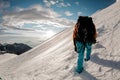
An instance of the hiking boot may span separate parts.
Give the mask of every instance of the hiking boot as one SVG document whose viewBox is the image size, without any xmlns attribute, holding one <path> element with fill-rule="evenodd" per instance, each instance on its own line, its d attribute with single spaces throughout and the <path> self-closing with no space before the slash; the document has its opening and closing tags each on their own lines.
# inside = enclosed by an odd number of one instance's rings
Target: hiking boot
<svg viewBox="0 0 120 80">
<path fill-rule="evenodd" d="M 80 71 L 76 70 L 77 73 L 79 74 L 84 70 L 83 67 Z"/>
<path fill-rule="evenodd" d="M 91 59 L 89 57 L 88 59 L 86 58 L 83 60 L 88 61 Z"/>
</svg>

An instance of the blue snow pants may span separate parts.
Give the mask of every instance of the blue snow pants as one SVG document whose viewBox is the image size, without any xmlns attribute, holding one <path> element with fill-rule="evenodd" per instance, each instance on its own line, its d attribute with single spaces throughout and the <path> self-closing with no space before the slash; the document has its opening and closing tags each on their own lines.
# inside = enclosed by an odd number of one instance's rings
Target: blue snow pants
<svg viewBox="0 0 120 80">
<path fill-rule="evenodd" d="M 77 63 L 76 71 L 79 72 L 83 69 L 83 65 L 84 53 L 86 49 L 86 59 L 90 59 L 91 51 L 92 47 L 92 43 L 86 43 L 88 42 L 84 43 L 81 42 L 77 41 L 76 41 L 76 45 L 78 54 L 78 58 Z"/>
</svg>

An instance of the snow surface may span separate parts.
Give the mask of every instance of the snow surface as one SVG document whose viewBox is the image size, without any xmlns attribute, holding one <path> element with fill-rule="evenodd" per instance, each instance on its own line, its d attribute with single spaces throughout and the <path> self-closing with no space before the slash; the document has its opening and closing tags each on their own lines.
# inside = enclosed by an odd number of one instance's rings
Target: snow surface
<svg viewBox="0 0 120 80">
<path fill-rule="evenodd" d="M 0 54 L 0 64 L 5 62 L 17 56 L 18 55 L 7 53 L 3 54 Z"/>
<path fill-rule="evenodd" d="M 76 66 L 77 57 L 77 53 L 74 52 L 72 37 L 73 27 L 65 30 L 54 36 L 38 46 L 23 54 L 12 58 L 1 63 L 0 64 L 0 77 L 1 77 L 5 80 L 120 80 L 120 48 L 120 41 L 120 3 L 118 0 L 117 2 L 107 8 L 95 13 L 92 16 L 94 19 L 98 34 L 99 34 L 97 40 L 99 41 L 95 46 L 94 44 L 92 53 L 91 57 L 91 61 L 85 62 L 84 67 L 85 65 L 85 70 L 80 74 L 75 73 L 74 70 Z"/>
</svg>

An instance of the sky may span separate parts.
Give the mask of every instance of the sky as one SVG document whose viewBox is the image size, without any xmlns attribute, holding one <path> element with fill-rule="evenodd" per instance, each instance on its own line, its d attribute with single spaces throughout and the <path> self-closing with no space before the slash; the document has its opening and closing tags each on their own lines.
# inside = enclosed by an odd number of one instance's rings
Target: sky
<svg viewBox="0 0 120 80">
<path fill-rule="evenodd" d="M 0 0 L 0 36 L 7 35 L 11 35 L 15 34 L 19 36 L 23 36 L 41 37 L 42 35 L 42 38 L 49 37 L 62 30 L 69 27 L 72 27 L 76 21 L 79 15 L 80 16 L 89 16 L 98 11 L 107 7 L 116 1 L 114 0 Z"/>
</svg>

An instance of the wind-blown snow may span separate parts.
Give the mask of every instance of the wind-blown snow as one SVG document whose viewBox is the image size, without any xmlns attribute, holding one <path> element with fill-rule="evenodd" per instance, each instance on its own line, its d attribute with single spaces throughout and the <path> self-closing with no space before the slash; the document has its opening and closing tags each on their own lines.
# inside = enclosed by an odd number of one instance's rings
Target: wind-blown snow
<svg viewBox="0 0 120 80">
<path fill-rule="evenodd" d="M 98 34 L 99 34 L 97 40 L 100 42 L 93 46 L 92 57 L 91 55 L 91 60 L 85 63 L 85 70 L 80 74 L 76 74 L 74 71 L 76 65 L 77 57 L 77 53 L 75 53 L 73 49 L 72 36 L 73 27 L 65 30 L 54 36 L 38 46 L 31 50 L 19 56 L 17 56 L 4 62 L 0 64 L 0 75 L 3 79 L 4 80 L 120 80 L 120 48 L 119 42 L 120 40 L 120 2 L 117 1 L 117 2 L 107 8 L 102 10 L 102 11 L 97 12 L 91 16 L 94 18 L 94 21 L 97 28 Z"/>
</svg>

